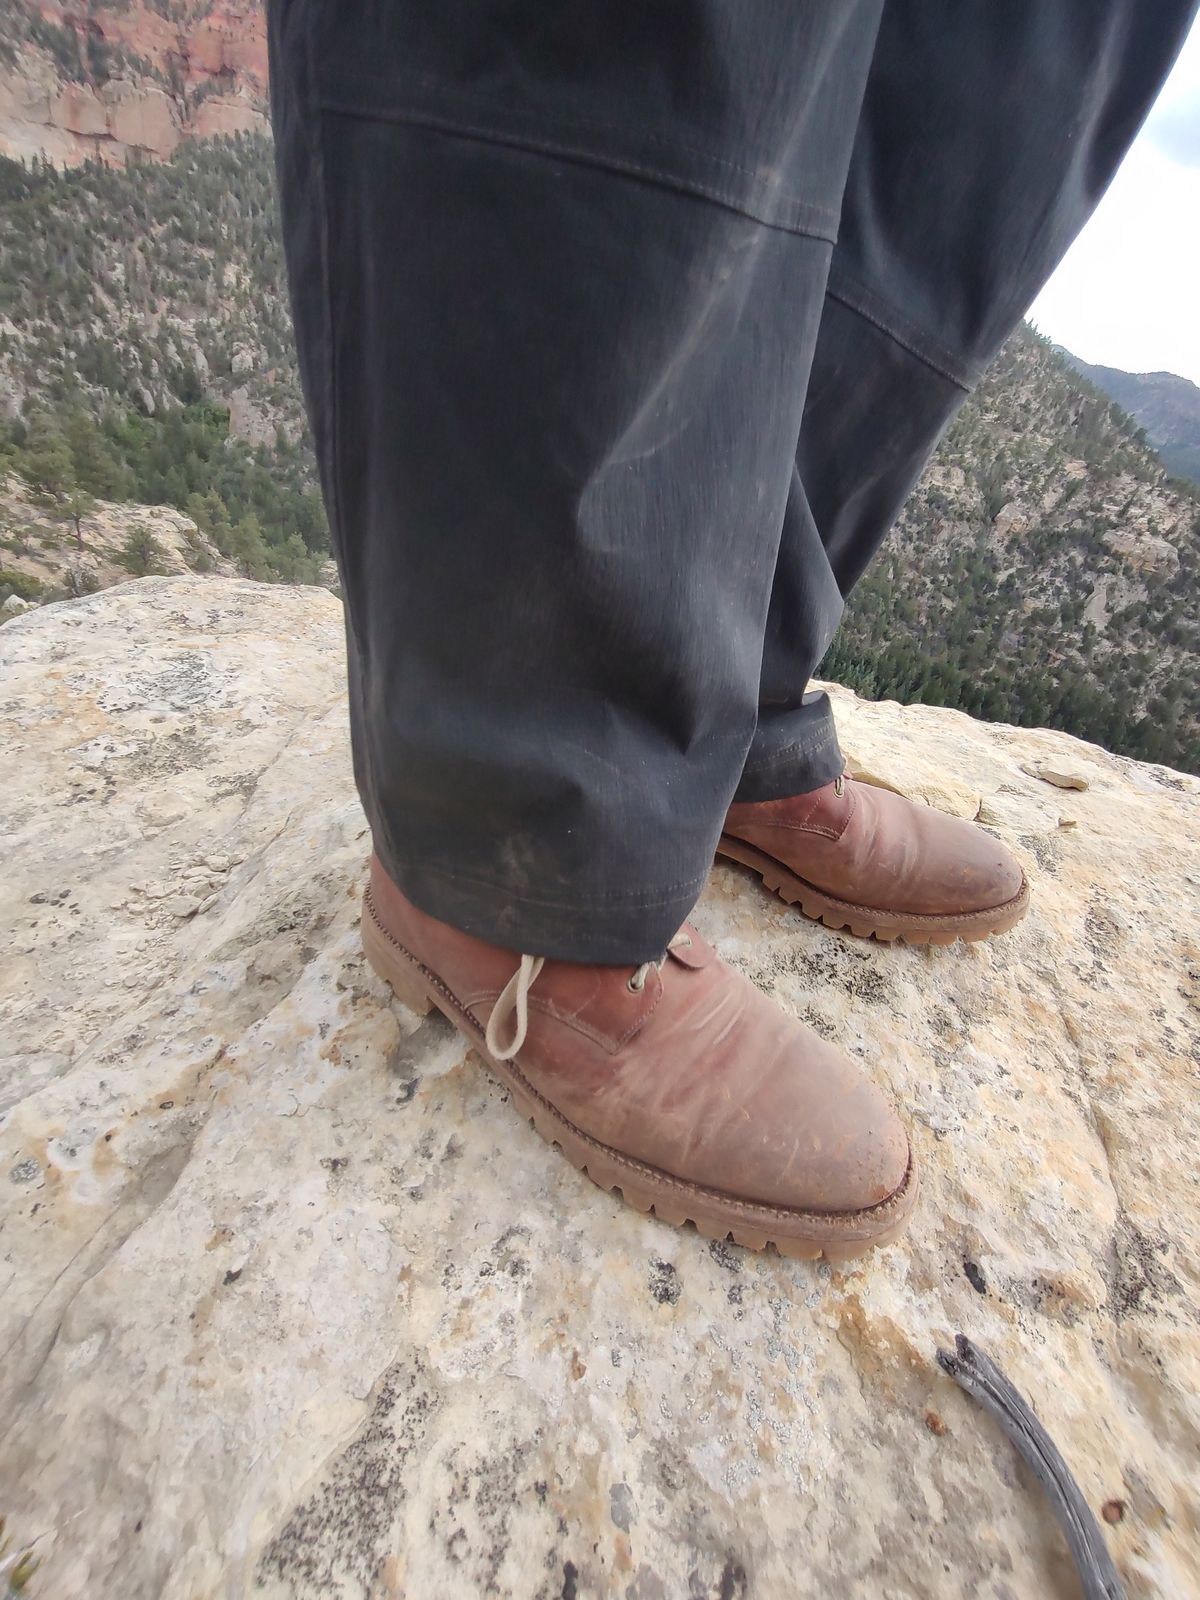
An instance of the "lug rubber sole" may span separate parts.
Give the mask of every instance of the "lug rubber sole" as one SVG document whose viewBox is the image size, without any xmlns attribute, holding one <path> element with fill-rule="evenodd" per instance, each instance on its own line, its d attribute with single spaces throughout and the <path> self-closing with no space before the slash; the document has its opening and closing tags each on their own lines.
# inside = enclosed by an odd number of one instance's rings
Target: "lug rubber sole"
<svg viewBox="0 0 1200 1600">
<path fill-rule="evenodd" d="M 704 1237 L 760 1250 L 772 1243 L 781 1254 L 794 1258 L 839 1261 L 854 1258 L 872 1247 L 892 1242 L 904 1231 L 919 1198 L 919 1174 L 911 1146 L 908 1169 L 901 1187 L 879 1205 L 854 1213 L 805 1212 L 749 1202 L 681 1180 L 602 1143 L 575 1126 L 527 1081 L 515 1062 L 498 1062 L 486 1051 L 483 1029 L 441 980 L 389 934 L 375 912 L 368 889 L 363 901 L 362 942 L 370 965 L 407 1007 L 424 1016 L 435 1006 L 462 1033 L 494 1076 L 508 1088 L 518 1109 L 540 1135 L 601 1189 L 619 1194 L 627 1204 L 680 1227 L 691 1221 Z"/>
<path fill-rule="evenodd" d="M 746 867 L 760 877 L 765 887 L 796 907 L 806 916 L 835 931 L 844 930 L 857 936 L 887 942 L 948 945 L 960 940 L 974 942 L 1009 931 L 1027 915 L 1030 899 L 1029 884 L 1023 880 L 1019 894 L 1001 905 L 976 912 L 953 915 L 920 915 L 888 914 L 874 909 L 835 899 L 798 876 L 778 860 L 729 834 L 721 835 L 716 854 Z"/>
</svg>

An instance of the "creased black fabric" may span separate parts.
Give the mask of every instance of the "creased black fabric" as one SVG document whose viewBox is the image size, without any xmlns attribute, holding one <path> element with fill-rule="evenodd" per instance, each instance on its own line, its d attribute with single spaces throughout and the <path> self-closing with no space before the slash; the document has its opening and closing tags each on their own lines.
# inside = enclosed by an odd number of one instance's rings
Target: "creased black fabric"
<svg viewBox="0 0 1200 1600">
<path fill-rule="evenodd" d="M 699 893 L 729 800 L 797 793 L 835 777 L 842 763 L 826 699 L 807 689 L 851 586 L 879 544 L 947 421 L 1083 222 L 1128 143 L 1185 32 L 1191 4 L 1069 0 L 607 0 L 552 7 L 539 0 L 270 0 L 272 91 L 284 232 L 300 360 L 346 601 L 355 774 L 378 850 L 391 875 L 423 910 L 501 945 L 570 959 L 631 962 L 658 956 Z"/>
</svg>

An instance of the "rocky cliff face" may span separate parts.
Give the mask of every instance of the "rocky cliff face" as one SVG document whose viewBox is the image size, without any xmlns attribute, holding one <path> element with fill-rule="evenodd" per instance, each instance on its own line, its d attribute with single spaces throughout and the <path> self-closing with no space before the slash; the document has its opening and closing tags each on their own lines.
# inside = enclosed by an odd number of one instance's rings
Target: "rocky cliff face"
<svg viewBox="0 0 1200 1600">
<path fill-rule="evenodd" d="M 0 54 L 0 153 L 24 160 L 40 155 L 60 166 L 72 166 L 90 158 L 121 165 L 133 156 L 168 157 L 183 138 L 266 127 L 267 64 L 264 20 L 259 0 L 67 0 L 3 0 L 0 10 L 4 31 Z"/>
<path fill-rule="evenodd" d="M 13 476 L 0 477 L 0 621 L 5 616 L 5 603 L 13 598 L 33 604 L 54 601 L 102 589 L 127 580 L 134 573 L 184 574 L 192 571 L 234 576 L 235 565 L 223 557 L 192 520 L 170 506 L 125 505 L 97 500 L 77 501 L 78 523 L 59 506 L 47 504 Z"/>
<path fill-rule="evenodd" d="M 38 1538 L 35 1594 L 177 1600 L 223 1595 L 792 1600 L 1068 1596 L 1078 1591 L 1056 1528 L 1002 1435 L 937 1370 L 932 1355 L 961 1328 L 993 1354 L 1031 1398 L 1098 1512 L 1133 1600 L 1195 1595 L 1200 1385 L 1197 1021 L 1200 1014 L 1200 783 L 1053 734 L 983 726 L 953 711 L 867 704 L 835 690 L 839 721 L 855 770 L 995 828 L 1027 863 L 1036 901 L 1020 931 L 986 946 L 907 950 L 853 942 L 803 922 L 730 867 L 716 869 L 697 914 L 703 932 L 780 1002 L 856 1053 L 907 1109 L 928 1182 L 910 1238 L 898 1248 L 835 1271 L 714 1245 L 631 1212 L 593 1188 L 532 1134 L 448 1026 L 408 1014 L 364 967 L 354 926 L 369 842 L 351 785 L 343 709 L 341 609 L 325 592 L 218 579 L 152 578 L 16 618 L 0 632 L 4 709 L 3 1046 L 0 1502 L 15 1544 Z"/>
</svg>

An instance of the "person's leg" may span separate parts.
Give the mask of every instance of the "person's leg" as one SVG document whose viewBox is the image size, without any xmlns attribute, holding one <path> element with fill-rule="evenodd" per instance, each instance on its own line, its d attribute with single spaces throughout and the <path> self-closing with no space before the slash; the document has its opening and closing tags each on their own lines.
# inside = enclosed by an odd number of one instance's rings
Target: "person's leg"
<svg viewBox="0 0 1200 1600">
<path fill-rule="evenodd" d="M 1094 209 L 1162 85 L 1198 7 L 1192 0 L 1019 0 L 886 0 L 854 147 L 800 433 L 765 642 L 758 729 L 738 792 L 739 801 L 758 801 L 814 790 L 842 771 L 826 698 L 809 694 L 809 680 L 834 635 L 844 600 L 885 537 L 946 427 Z"/>
<path fill-rule="evenodd" d="M 275 0 L 271 34 L 283 217 L 300 352 L 347 606 L 356 774 L 378 852 L 389 874 L 424 911 L 492 942 L 565 959 L 622 962 L 659 956 L 699 894 L 756 726 L 762 639 L 832 241 L 878 17 L 878 0 L 829 3 L 617 0 L 566 7 L 448 0 L 436 7 L 351 0 Z"/>
<path fill-rule="evenodd" d="M 919 1183 L 904 1127 L 860 1066 L 775 1006 L 681 923 L 702 884 L 755 727 L 763 630 L 840 197 L 878 17 L 878 0 L 578 0 L 440 0 L 437 6 L 363 0 L 270 0 L 272 78 L 284 228 L 301 364 L 346 598 L 355 771 L 376 846 L 362 920 L 365 953 L 406 1004 L 445 1011 L 509 1087 L 515 1103 L 569 1158 L 638 1207 L 741 1243 L 838 1257 L 896 1236 L 913 1210 Z"/>
<path fill-rule="evenodd" d="M 859 933 L 943 941 L 1004 931 L 1022 917 L 1029 898 L 1017 862 L 983 831 L 840 778 L 842 762 L 827 698 L 809 691 L 809 681 L 831 639 L 846 597 L 889 529 L 942 432 L 1090 214 L 1130 143 L 1186 34 L 1195 0 L 1019 0 L 1003 5 L 947 0 L 887 0 L 858 128 L 800 434 L 765 641 L 758 729 L 720 847 L 812 916 Z"/>
</svg>

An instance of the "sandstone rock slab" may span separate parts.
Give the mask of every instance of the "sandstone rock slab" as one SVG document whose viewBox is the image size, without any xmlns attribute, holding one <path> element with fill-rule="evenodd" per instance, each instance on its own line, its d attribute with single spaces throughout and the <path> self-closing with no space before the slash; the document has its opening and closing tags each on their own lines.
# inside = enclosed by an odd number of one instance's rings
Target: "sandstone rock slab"
<svg viewBox="0 0 1200 1600">
<path fill-rule="evenodd" d="M 540 1597 L 1019 1600 L 1077 1594 L 1059 1533 L 1003 1437 L 936 1369 L 933 1349 L 961 1328 L 996 1358 L 1032 1400 L 1098 1512 L 1134 1600 L 1195 1595 L 1200 1521 L 1200 1211 L 1196 1075 L 1200 976 L 1200 783 L 1044 733 L 984 727 L 955 712 L 867 704 L 833 691 L 847 752 L 902 792 L 963 786 L 1028 864 L 1035 906 L 1021 930 L 986 947 L 894 949 L 851 941 L 804 922 L 732 866 L 716 869 L 696 916 L 705 934 L 779 1000 L 855 1052 L 908 1109 L 927 1181 L 907 1243 L 836 1271 L 715 1245 L 622 1209 L 536 1139 L 448 1027 L 395 1004 L 363 963 L 354 928 L 369 839 L 351 785 L 343 710 L 341 609 L 328 593 L 220 579 L 152 578 L 17 617 L 0 631 L 6 951 L 2 993 L 0 1503 L 15 1541 L 37 1540 L 35 1593 L 60 1597 Z M 1070 797 L 1077 828 L 1058 827 L 1062 796 L 1021 770 L 1041 758 L 1088 765 L 1090 789 Z"/>
<path fill-rule="evenodd" d="M 1089 787 L 1090 780 L 1087 774 L 1075 768 L 1068 769 L 1066 764 L 1043 758 L 1035 762 L 1022 764 L 1022 770 L 1044 782 L 1060 789 L 1082 791 Z"/>
</svg>

